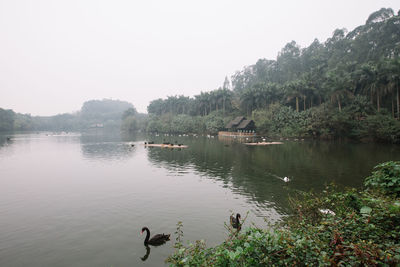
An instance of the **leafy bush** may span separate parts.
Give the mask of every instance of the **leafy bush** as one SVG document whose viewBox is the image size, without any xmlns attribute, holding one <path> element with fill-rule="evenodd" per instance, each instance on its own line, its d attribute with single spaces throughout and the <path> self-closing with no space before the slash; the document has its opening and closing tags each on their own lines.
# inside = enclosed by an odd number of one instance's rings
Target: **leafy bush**
<svg viewBox="0 0 400 267">
<path fill-rule="evenodd" d="M 184 246 L 182 242 L 182 224 L 178 225 L 179 238 L 177 238 L 176 251 L 166 261 L 173 266 L 318 266 L 397 266 L 400 262 L 400 201 L 396 197 L 384 195 L 377 191 L 366 190 L 359 192 L 353 189 L 347 189 L 343 192 L 339 192 L 335 186 L 329 186 L 320 194 L 299 192 L 291 201 L 293 212 L 283 223 L 273 226 L 269 230 L 250 227 L 239 233 L 230 229 L 229 237 L 221 244 L 215 247 L 207 248 L 203 240 Z M 385 177 L 399 177 L 399 163 L 389 163 L 377 165 L 378 171 L 374 172 L 373 176 Z M 386 178 L 385 182 L 379 183 L 375 186 L 387 186 Z M 368 178 L 366 184 L 371 183 L 376 178 Z"/>
<path fill-rule="evenodd" d="M 258 131 L 273 136 L 296 137 L 307 136 L 309 135 L 308 126 L 308 121 L 310 114 L 309 110 L 302 112 L 297 112 L 290 107 L 285 106 L 278 104 L 273 104 L 269 106 L 268 110 L 257 110 L 253 112 L 253 117 L 255 121 Z"/>
<path fill-rule="evenodd" d="M 204 120 L 204 121 L 206 132 L 212 134 L 218 134 L 218 130 L 219 131 L 223 130 L 225 126 L 224 122 L 223 117 L 218 114 L 217 112 L 214 112 L 204 117 L 206 118 Z"/>
<path fill-rule="evenodd" d="M 365 185 L 373 188 L 382 189 L 388 194 L 394 194 L 400 196 L 400 161 L 392 162 L 394 161 L 390 161 L 378 165 L 374 168 L 375 170 L 372 175 L 366 178 Z"/>
<path fill-rule="evenodd" d="M 387 115 L 381 114 L 376 115 L 368 116 L 365 121 L 365 126 L 368 132 L 368 135 L 372 137 L 376 141 L 386 142 L 399 143 L 400 141 L 400 122 L 394 119 Z"/>
</svg>

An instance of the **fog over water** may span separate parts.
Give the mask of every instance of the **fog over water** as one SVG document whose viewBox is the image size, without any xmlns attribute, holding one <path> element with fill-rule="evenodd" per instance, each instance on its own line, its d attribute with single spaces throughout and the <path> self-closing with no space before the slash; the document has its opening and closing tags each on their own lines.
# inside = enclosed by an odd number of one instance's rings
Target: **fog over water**
<svg viewBox="0 0 400 267">
<path fill-rule="evenodd" d="M 293 40 L 303 47 L 308 46 L 316 37 L 323 43 L 337 27 L 351 30 L 365 22 L 369 14 L 383 7 L 391 7 L 397 13 L 400 3 L 394 0 L 376 1 L 248 1 L 109 1 L 90 0 L 86 1 L 0 1 L 0 107 L 34 115 L 51 115 L 79 110 L 83 102 L 92 99 L 112 98 L 130 101 L 140 112 L 145 112 L 149 101 L 157 98 L 182 94 L 191 96 L 203 91 L 213 90 L 221 86 L 226 76 L 230 76 L 247 65 L 253 64 L 260 58 L 274 59 L 285 44 Z"/>
</svg>

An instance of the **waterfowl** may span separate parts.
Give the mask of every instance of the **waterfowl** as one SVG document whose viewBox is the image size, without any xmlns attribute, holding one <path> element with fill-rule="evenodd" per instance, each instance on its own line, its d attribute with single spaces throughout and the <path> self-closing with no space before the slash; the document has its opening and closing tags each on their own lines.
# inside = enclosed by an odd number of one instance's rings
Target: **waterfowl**
<svg viewBox="0 0 400 267">
<path fill-rule="evenodd" d="M 230 218 L 230 223 L 232 227 L 239 230 L 241 229 L 241 225 L 239 220 L 241 217 L 242 216 L 238 213 L 237 212 L 236 218 L 231 215 Z"/>
<path fill-rule="evenodd" d="M 288 182 L 291 180 L 289 178 L 285 176 L 283 179 L 283 181 L 287 183 Z"/>
<path fill-rule="evenodd" d="M 164 244 L 165 242 L 170 240 L 170 234 L 157 234 L 150 238 L 150 231 L 147 227 L 143 227 L 141 233 L 142 235 L 145 230 L 146 232 L 146 237 L 144 241 L 144 245 L 147 246 L 149 245 L 156 246 Z"/>
</svg>

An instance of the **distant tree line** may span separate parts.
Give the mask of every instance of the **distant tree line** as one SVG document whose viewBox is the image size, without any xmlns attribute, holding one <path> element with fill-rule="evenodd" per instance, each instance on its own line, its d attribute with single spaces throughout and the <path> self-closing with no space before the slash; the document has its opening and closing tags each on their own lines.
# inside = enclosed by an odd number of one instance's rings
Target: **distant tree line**
<svg viewBox="0 0 400 267">
<path fill-rule="evenodd" d="M 182 96 L 168 96 L 166 100 L 160 99 L 151 101 L 147 109 L 149 114 L 154 114 L 160 116 L 167 113 L 175 115 L 184 114 L 194 116 L 205 116 L 214 111 L 220 111 L 224 114 L 228 114 L 234 111 L 234 92 L 229 89 L 229 82 L 227 78 L 224 84 L 224 87 L 208 92 L 202 92 L 193 98 Z"/>
<path fill-rule="evenodd" d="M 165 99 L 153 100 L 148 107 L 149 118 L 148 131 L 175 131 L 176 127 L 171 126 L 178 116 L 186 115 L 203 121 L 202 127 L 190 127 L 197 130 L 205 130 L 205 121 L 208 116 L 219 117 L 221 121 L 239 114 L 255 119 L 259 131 L 284 136 L 324 136 L 328 137 L 345 136 L 359 139 L 365 137 L 380 139 L 378 136 L 385 132 L 383 139 L 392 141 L 400 135 L 398 121 L 400 114 L 399 86 L 400 82 L 400 16 L 395 14 L 391 8 L 383 8 L 369 15 L 366 23 L 349 32 L 345 29 L 336 29 L 332 36 L 322 43 L 315 39 L 308 47 L 302 48 L 294 41 L 285 45 L 275 60 L 260 59 L 254 65 L 246 66 L 231 77 L 232 87 L 227 77 L 222 87 L 209 92 L 202 92 L 192 98 L 184 96 L 170 96 Z M 383 128 L 382 133 L 376 133 L 373 127 Z M 218 125 L 223 129 L 223 124 Z"/>
<path fill-rule="evenodd" d="M 126 110 L 131 110 L 136 113 L 137 113 L 132 104 L 125 101 L 105 99 L 101 100 L 91 100 L 84 103 L 80 111 L 72 114 L 68 113 L 55 115 L 56 116 L 32 116 L 28 114 L 22 114 L 9 110 L 0 109 L 0 131 L 21 131 L 34 130 L 57 131 L 75 131 L 98 127 L 119 129 L 121 125 L 122 116 Z"/>
</svg>

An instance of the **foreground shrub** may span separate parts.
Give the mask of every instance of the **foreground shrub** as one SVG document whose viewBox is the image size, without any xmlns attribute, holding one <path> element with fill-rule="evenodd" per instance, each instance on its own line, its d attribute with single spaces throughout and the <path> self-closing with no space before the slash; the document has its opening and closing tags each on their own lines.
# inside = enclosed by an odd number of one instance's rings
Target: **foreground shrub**
<svg viewBox="0 0 400 267">
<path fill-rule="evenodd" d="M 400 262 L 400 200 L 394 195 L 389 196 L 377 191 L 366 190 L 361 192 L 350 189 L 340 192 L 333 186 L 329 186 L 321 194 L 305 193 L 299 192 L 291 201 L 293 212 L 283 223 L 274 226 L 269 230 L 250 227 L 239 233 L 231 231 L 228 239 L 218 246 L 208 249 L 203 241 L 197 241 L 187 246 L 182 245 L 181 236 L 177 240 L 175 253 L 167 259 L 171 266 L 311 266 L 398 266 Z M 386 169 L 380 165 L 377 170 Z M 368 177 L 367 184 L 371 183 Z"/>
<path fill-rule="evenodd" d="M 370 187 L 383 190 L 388 194 L 395 194 L 398 198 L 400 195 L 400 161 L 392 162 L 394 161 L 390 161 L 378 165 L 374 168 L 375 170 L 370 177 L 367 177 L 365 184 Z"/>
</svg>

